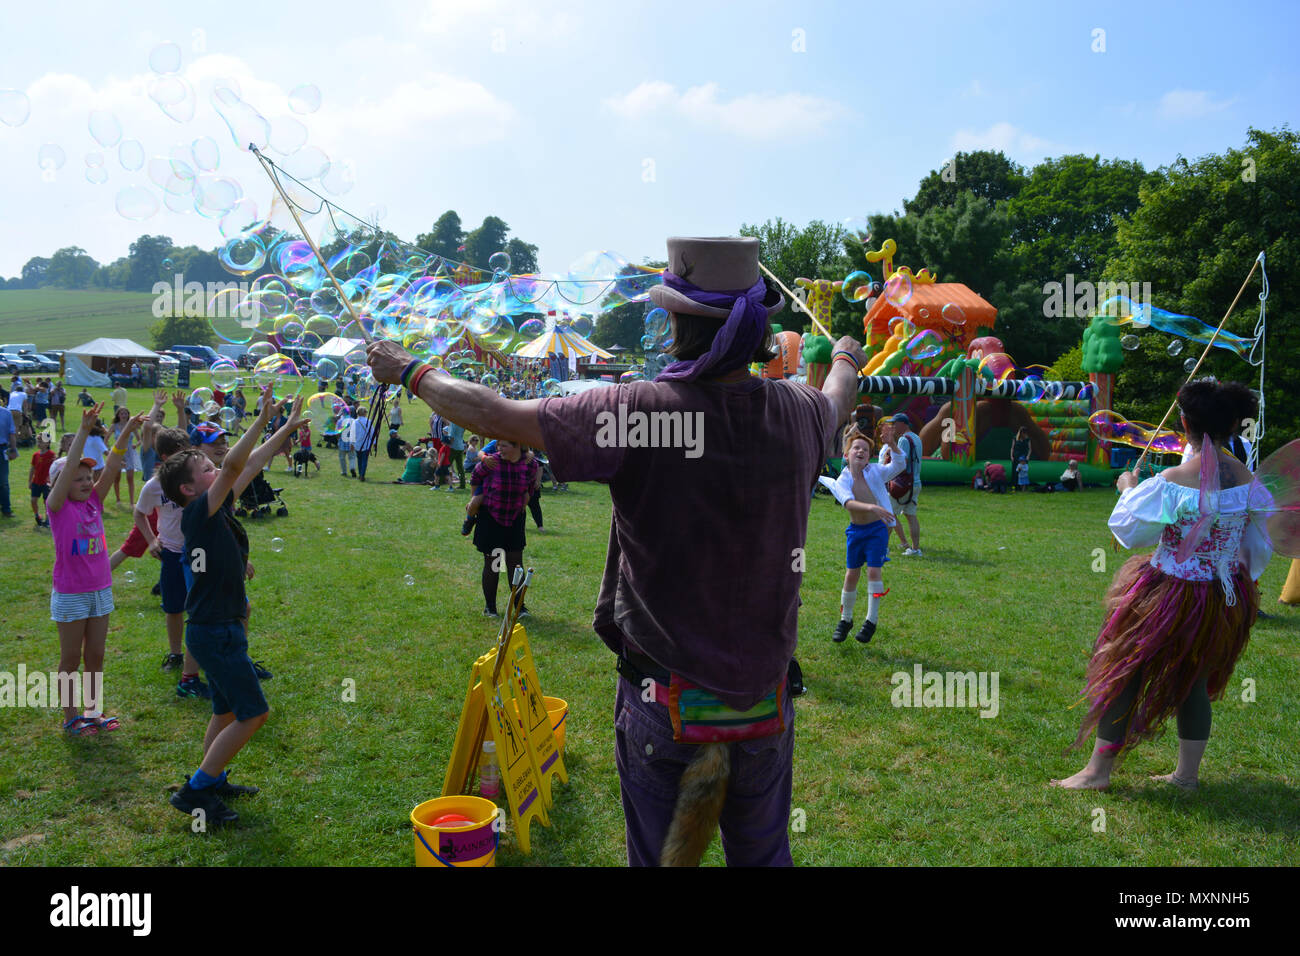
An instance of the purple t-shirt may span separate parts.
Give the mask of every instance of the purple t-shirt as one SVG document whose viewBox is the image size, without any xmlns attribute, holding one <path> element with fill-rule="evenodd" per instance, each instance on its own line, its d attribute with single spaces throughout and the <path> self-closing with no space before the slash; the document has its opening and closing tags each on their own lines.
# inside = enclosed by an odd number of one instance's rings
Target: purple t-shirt
<svg viewBox="0 0 1300 956">
<path fill-rule="evenodd" d="M 832 401 L 810 386 L 779 380 L 752 378 L 741 382 L 636 383 L 543 400 L 538 416 L 553 472 L 560 481 L 594 480 L 609 483 L 614 507 L 607 562 L 592 626 L 611 649 L 639 651 L 666 669 L 708 689 L 734 709 L 749 709 L 783 680 L 796 645 L 801 570 L 811 490 L 838 421 Z"/>
<path fill-rule="evenodd" d="M 102 520 L 103 506 L 97 491 L 93 490 L 86 501 L 75 501 L 68 497 L 61 508 L 48 513 L 56 553 L 53 574 L 54 590 L 61 594 L 75 594 L 96 592 L 112 586 L 109 554 Z"/>
</svg>

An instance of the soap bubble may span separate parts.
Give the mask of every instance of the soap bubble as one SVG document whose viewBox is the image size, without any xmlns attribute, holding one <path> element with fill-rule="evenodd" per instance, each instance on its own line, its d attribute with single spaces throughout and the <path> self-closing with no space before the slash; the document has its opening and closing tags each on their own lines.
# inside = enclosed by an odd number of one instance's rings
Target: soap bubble
<svg viewBox="0 0 1300 956">
<path fill-rule="evenodd" d="M 841 224 L 845 231 L 862 243 L 865 244 L 869 242 L 871 237 L 871 231 L 866 217 L 855 217 L 857 216 L 844 219 Z"/>
<path fill-rule="evenodd" d="M 238 369 L 233 362 L 225 361 L 218 361 L 213 364 L 209 371 L 209 379 L 215 389 L 225 392 L 228 392 L 237 386 L 239 375 Z"/>
<path fill-rule="evenodd" d="M 1176 357 L 1183 351 L 1184 343 L 1180 340 L 1175 339 L 1169 342 L 1166 351 L 1172 357 Z"/>
<path fill-rule="evenodd" d="M 480 384 L 488 388 L 496 388 L 499 383 L 499 377 L 491 372 L 483 374 L 480 380 Z"/>
<path fill-rule="evenodd" d="M 655 339 L 666 334 L 669 329 L 669 313 L 665 309 L 656 307 L 647 313 L 644 325 L 646 335 Z"/>
<path fill-rule="evenodd" d="M 269 385 L 273 386 L 273 394 L 279 397 L 295 394 L 302 388 L 302 377 L 292 359 L 280 353 L 274 353 L 257 362 L 253 371 L 253 379 L 259 388 Z"/>
<path fill-rule="evenodd" d="M 327 535 L 331 535 L 333 534 L 333 530 L 330 526 L 325 529 Z"/>
<path fill-rule="evenodd" d="M 213 171 L 219 166 L 220 154 L 218 144 L 210 137 L 205 136 L 194 140 L 191 145 L 191 154 L 198 169 L 207 172 Z"/>
<path fill-rule="evenodd" d="M 319 381 L 330 382 L 336 379 L 339 374 L 338 364 L 332 359 L 328 357 L 318 358 L 312 368 L 312 377 Z"/>
<path fill-rule="evenodd" d="M 234 429 L 240 419 L 240 415 L 237 409 L 230 407 L 225 407 L 220 410 L 218 417 L 222 427 L 229 431 Z"/>
<path fill-rule="evenodd" d="M 85 162 L 86 166 L 91 168 L 103 166 L 105 161 L 104 154 L 97 150 L 87 151 L 85 158 Z"/>
<path fill-rule="evenodd" d="M 848 274 L 842 282 L 841 295 L 844 300 L 852 304 L 865 301 L 872 294 L 874 282 L 870 274 L 864 271 L 855 271 Z"/>
<path fill-rule="evenodd" d="M 62 168 L 66 161 L 66 154 L 61 147 L 53 143 L 45 143 L 38 149 L 38 166 L 45 170 L 57 170 Z"/>
<path fill-rule="evenodd" d="M 217 404 L 215 400 L 210 400 L 202 405 L 201 414 L 209 418 L 216 416 L 221 411 L 221 406 Z"/>
<path fill-rule="evenodd" d="M 306 145 L 309 136 L 307 128 L 302 122 L 292 117 L 283 116 L 272 119 L 270 127 L 270 143 L 271 148 L 282 154 L 287 156 L 297 151 Z"/>
<path fill-rule="evenodd" d="M 136 575 L 134 571 L 129 570 L 124 573 L 124 582 L 129 585 L 134 584 L 136 580 Z"/>
<path fill-rule="evenodd" d="M 265 358 L 276 353 L 275 347 L 270 342 L 264 341 L 260 341 L 251 345 L 248 350 L 247 355 L 251 362 L 256 363 Z"/>
<path fill-rule="evenodd" d="M 647 353 L 653 350 L 656 346 L 658 342 L 658 336 L 652 335 L 644 335 L 641 339 L 639 344 L 642 350 Z"/>
<path fill-rule="evenodd" d="M 563 390 L 560 382 L 553 378 L 548 378 L 542 382 L 540 389 L 541 394 L 545 397 L 557 397 L 563 394 Z"/>
<path fill-rule="evenodd" d="M 1189 357 L 1184 363 L 1184 371 L 1190 375 L 1196 368 L 1197 364 L 1197 359 L 1193 357 Z"/>
<path fill-rule="evenodd" d="M 11 127 L 17 127 L 23 125 L 30 116 L 30 99 L 19 90 L 7 89 L 0 91 L 0 122 Z"/>
<path fill-rule="evenodd" d="M 1140 345 L 1140 339 L 1135 335 L 1130 334 L 1121 337 L 1120 344 L 1124 350 L 1131 351 L 1138 349 Z"/>
<path fill-rule="evenodd" d="M 96 185 L 101 185 L 107 182 L 109 177 L 107 171 L 102 167 L 97 166 L 87 169 L 86 174 L 87 181 Z"/>
<path fill-rule="evenodd" d="M 289 92 L 289 106 L 292 111 L 299 114 L 308 114 L 316 112 L 321 106 L 321 93 L 318 87 L 312 84 L 301 84 Z"/>
<path fill-rule="evenodd" d="M 955 303 L 948 303 L 941 309 L 941 318 L 950 325 L 958 327 L 965 325 L 966 317 L 963 309 Z"/>
<path fill-rule="evenodd" d="M 415 583 L 415 577 L 407 573 L 404 577 L 404 583 L 408 586 L 413 586 Z"/>
<path fill-rule="evenodd" d="M 910 278 L 904 274 L 891 277 L 885 285 L 884 291 L 887 299 L 893 306 L 901 308 L 911 299 L 913 293 L 912 282 Z"/>
<path fill-rule="evenodd" d="M 155 46 L 150 52 L 148 59 L 149 65 L 152 71 L 159 74 L 169 74 L 176 73 L 180 68 L 182 55 L 181 48 L 175 43 L 168 40 Z"/>
<path fill-rule="evenodd" d="M 213 393 L 212 389 L 204 386 L 201 386 L 194 389 L 189 396 L 187 403 L 189 407 L 197 411 L 201 410 L 207 403 L 213 401 Z"/>
<path fill-rule="evenodd" d="M 925 329 L 913 337 L 904 348 L 908 357 L 917 362 L 922 362 L 939 356 L 944 350 L 944 343 L 942 337 L 932 329 Z"/>
<path fill-rule="evenodd" d="M 91 135 L 103 148 L 111 148 L 117 145 L 122 137 L 121 124 L 114 114 L 105 110 L 94 110 L 89 113 L 88 128 Z"/>
<path fill-rule="evenodd" d="M 278 553 L 282 552 L 284 549 L 285 543 L 283 538 L 277 537 L 273 537 L 270 542 L 270 547 L 273 552 Z"/>
<path fill-rule="evenodd" d="M 344 195 L 354 187 L 356 182 L 355 171 L 351 162 L 331 162 L 326 172 L 322 175 L 320 180 L 323 187 L 328 193 L 338 196 Z"/>
<path fill-rule="evenodd" d="M 139 185 L 126 186 L 118 192 L 115 201 L 115 206 L 118 213 L 124 218 L 135 221 L 147 219 L 157 213 L 159 206 L 158 200 L 154 193 Z"/>
<path fill-rule="evenodd" d="M 123 169 L 134 172 L 139 170 L 143 167 L 145 160 L 145 151 L 139 140 L 127 139 L 120 142 L 118 149 L 118 158 Z"/>
<path fill-rule="evenodd" d="M 162 110 L 170 118 L 179 123 L 185 123 L 194 118 L 196 106 L 196 98 L 192 86 L 180 76 L 175 75 L 157 76 L 149 85 L 148 95 Z"/>
<path fill-rule="evenodd" d="M 503 251 L 498 251 L 490 256 L 488 260 L 488 269 L 494 273 L 508 273 L 511 266 L 511 258 L 509 254 Z"/>
<path fill-rule="evenodd" d="M 242 234 L 227 241 L 218 252 L 218 258 L 227 271 L 240 276 L 249 275 L 259 270 L 266 262 L 266 251 L 259 237 L 255 235 Z"/>
<path fill-rule="evenodd" d="M 334 405 L 337 400 L 335 395 L 330 392 L 318 392 L 308 398 L 304 406 L 303 414 L 306 419 L 315 423 L 324 423 L 334 412 Z"/>
</svg>

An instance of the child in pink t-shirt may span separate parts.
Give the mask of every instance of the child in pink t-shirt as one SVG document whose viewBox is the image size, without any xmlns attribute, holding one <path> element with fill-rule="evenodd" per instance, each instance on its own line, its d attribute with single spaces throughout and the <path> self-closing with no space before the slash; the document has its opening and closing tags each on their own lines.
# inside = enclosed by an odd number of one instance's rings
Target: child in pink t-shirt
<svg viewBox="0 0 1300 956">
<path fill-rule="evenodd" d="M 109 615 L 113 609 L 109 555 L 103 525 L 103 497 L 114 484 L 126 453 L 120 445 L 112 450 L 96 483 L 92 470 L 98 462 L 83 455 L 87 439 L 98 420 L 101 404 L 85 410 L 80 428 L 73 440 L 67 456 L 52 463 L 50 470 L 52 485 L 46 505 L 55 548 L 50 616 L 57 624 L 60 642 L 60 694 L 64 715 L 64 730 L 71 735 L 84 735 L 119 729 L 118 718 L 102 716 L 102 674 Z M 118 441 L 126 441 L 144 423 L 144 413 L 126 422 Z M 85 661 L 79 688 L 87 713 L 78 715 L 76 674 Z"/>
</svg>

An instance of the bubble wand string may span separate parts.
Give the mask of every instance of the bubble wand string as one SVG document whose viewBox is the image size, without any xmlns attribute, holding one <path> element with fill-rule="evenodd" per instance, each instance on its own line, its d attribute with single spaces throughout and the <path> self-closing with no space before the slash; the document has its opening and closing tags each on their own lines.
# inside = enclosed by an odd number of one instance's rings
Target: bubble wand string
<svg viewBox="0 0 1300 956">
<path fill-rule="evenodd" d="M 1254 261 L 1251 268 L 1228 309 L 1206 346 L 1196 364 L 1189 374 L 1185 383 L 1192 381 L 1214 344 L 1217 335 L 1223 328 L 1249 283 L 1256 269 L 1264 258 L 1264 254 L 1262 250 Z M 1137 472 L 1157 437 L 1177 405 L 1176 396 L 1134 465 L 1133 472 Z"/>
<path fill-rule="evenodd" d="M 339 298 L 352 317 L 366 344 L 372 344 L 372 339 L 350 301 L 343 291 L 340 284 L 332 272 L 325 258 L 299 217 L 295 205 L 285 193 L 270 163 L 255 145 L 250 143 L 248 148 L 260 162 L 280 197 L 288 208 L 304 239 L 311 249 L 325 273 L 329 278 Z"/>
<path fill-rule="evenodd" d="M 819 333 L 833 342 L 834 339 L 804 302 L 795 295 L 760 261 L 758 264 L 760 269 L 783 291 L 790 300 L 809 316 L 812 324 Z"/>
</svg>

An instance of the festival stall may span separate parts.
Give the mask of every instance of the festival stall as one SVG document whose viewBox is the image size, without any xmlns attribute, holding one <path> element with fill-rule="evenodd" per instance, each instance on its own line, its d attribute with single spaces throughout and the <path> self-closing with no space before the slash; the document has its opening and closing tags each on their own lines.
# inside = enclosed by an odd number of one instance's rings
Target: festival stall
<svg viewBox="0 0 1300 956">
<path fill-rule="evenodd" d="M 158 383 L 159 355 L 129 339 L 98 338 L 65 352 L 67 380 L 68 385 L 80 387 L 106 387 L 114 381 L 131 384 L 133 364 L 140 369 L 139 384 L 152 387 Z"/>
</svg>

